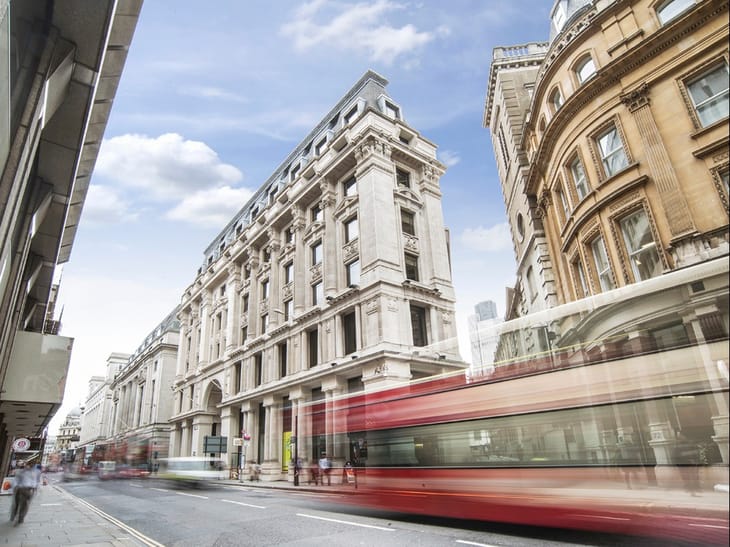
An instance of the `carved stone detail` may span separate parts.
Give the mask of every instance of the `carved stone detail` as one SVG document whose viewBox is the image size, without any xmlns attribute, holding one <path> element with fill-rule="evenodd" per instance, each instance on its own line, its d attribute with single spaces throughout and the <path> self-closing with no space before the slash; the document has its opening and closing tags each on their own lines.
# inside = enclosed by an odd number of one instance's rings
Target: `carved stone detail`
<svg viewBox="0 0 730 547">
<path fill-rule="evenodd" d="M 370 314 L 378 312 L 380 308 L 379 302 L 377 298 L 373 298 L 365 303 L 365 310 L 367 314 Z"/>
<path fill-rule="evenodd" d="M 636 89 L 620 95 L 619 97 L 621 101 L 632 113 L 636 110 L 645 106 L 649 106 L 650 102 L 649 95 L 649 87 L 648 83 L 644 82 Z"/>
</svg>

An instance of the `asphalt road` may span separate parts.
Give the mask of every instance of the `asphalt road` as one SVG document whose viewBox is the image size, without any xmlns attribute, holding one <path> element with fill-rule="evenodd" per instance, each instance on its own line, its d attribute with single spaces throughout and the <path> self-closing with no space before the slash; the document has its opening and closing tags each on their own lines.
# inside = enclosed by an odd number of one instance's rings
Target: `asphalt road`
<svg viewBox="0 0 730 547">
<path fill-rule="evenodd" d="M 668 542 L 657 542 L 631 537 L 479 522 L 405 515 L 359 508 L 346 504 L 342 495 L 335 492 L 298 492 L 228 485 L 205 489 L 179 489 L 158 480 L 118 480 L 102 481 L 91 479 L 83 481 L 59 483 L 62 487 L 72 494 L 166 546 L 263 546 L 276 545 L 299 546 L 351 546 L 355 545 L 380 546 L 520 546 L 613 545 L 664 547 Z"/>
</svg>

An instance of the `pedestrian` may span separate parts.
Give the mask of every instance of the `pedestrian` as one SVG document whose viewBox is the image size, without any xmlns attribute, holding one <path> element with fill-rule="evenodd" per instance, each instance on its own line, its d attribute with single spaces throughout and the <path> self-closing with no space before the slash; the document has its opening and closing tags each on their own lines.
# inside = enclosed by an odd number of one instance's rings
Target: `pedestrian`
<svg viewBox="0 0 730 547">
<path fill-rule="evenodd" d="M 312 484 L 313 481 L 315 486 L 319 483 L 319 468 L 317 462 L 314 460 L 312 460 L 309 466 L 309 477 L 308 484 Z"/>
<path fill-rule="evenodd" d="M 17 518 L 16 525 L 22 524 L 27 513 L 32 496 L 37 486 L 36 476 L 30 462 L 25 462 L 22 468 L 17 470 L 15 474 L 14 497 L 11 515 L 11 522 Z"/>
<path fill-rule="evenodd" d="M 326 453 L 322 452 L 321 457 L 319 461 L 319 469 L 320 469 L 322 485 L 324 485 L 324 479 L 326 476 L 328 486 L 332 485 L 331 484 L 331 479 L 330 475 L 331 467 L 331 462 Z"/>
</svg>

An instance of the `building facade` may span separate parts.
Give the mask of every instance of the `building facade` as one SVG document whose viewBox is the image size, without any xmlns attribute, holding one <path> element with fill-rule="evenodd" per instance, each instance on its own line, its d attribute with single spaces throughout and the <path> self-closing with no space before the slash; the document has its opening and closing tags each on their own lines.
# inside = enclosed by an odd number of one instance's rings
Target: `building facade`
<svg viewBox="0 0 730 547">
<path fill-rule="evenodd" d="M 171 452 L 175 455 L 200 455 L 219 452 L 205 448 L 210 437 L 225 437 L 224 455 L 233 466 L 256 460 L 262 466 L 264 479 L 286 478 L 295 452 L 301 459 L 317 459 L 323 451 L 339 463 L 348 458 L 346 442 L 335 442 L 331 423 L 305 423 L 298 418 L 304 405 L 321 405 L 324 411 L 338 396 L 357 391 L 375 389 L 465 367 L 457 348 L 447 231 L 443 222 L 439 179 L 445 168 L 436 158 L 436 147 L 405 123 L 400 106 L 386 93 L 386 79 L 368 71 L 294 150 L 206 250 L 204 264 L 182 298 L 180 351 L 174 387 L 176 402 L 172 421 Z"/>
<path fill-rule="evenodd" d="M 524 322 L 499 341 L 498 358 L 508 365 L 512 356 L 532 356 L 549 367 L 581 364 L 652 353 L 642 365 L 657 366 L 665 359 L 678 359 L 682 348 L 699 347 L 693 357 L 725 371 L 728 358 L 728 5 L 727 1 L 677 0 L 590 1 L 560 0 L 553 5 L 549 43 L 496 49 L 489 86 L 499 84 L 507 49 L 517 72 L 530 71 L 530 96 L 527 110 L 510 121 L 496 115 L 499 94 L 490 87 L 485 116 L 493 133 L 504 124 L 515 123 L 521 133 L 512 156 L 513 169 L 522 168 L 521 191 L 543 231 L 555 302 L 573 310 L 563 315 L 538 314 L 532 325 Z M 668 463 L 683 431 L 691 431 L 727 465 L 728 418 L 727 377 L 717 387 L 723 395 L 703 403 L 677 400 L 648 418 L 650 431 L 622 428 L 599 441 L 613 449 L 626 439 L 646 438 L 657 463 Z M 529 331 L 545 333 L 546 351 L 536 353 L 518 347 L 531 335 Z M 514 233 L 520 233 L 519 216 L 509 213 Z M 501 174 L 503 186 L 511 184 L 507 169 Z M 662 288 L 643 295 L 642 285 Z M 537 48 L 542 59 L 533 67 Z"/>
<path fill-rule="evenodd" d="M 0 87 L 0 220 L 0 472 L 8 467 L 13 439 L 20 436 L 40 437 L 61 404 L 73 339 L 58 335 L 58 323 L 48 316 L 55 267 L 68 262 L 89 182 L 142 3 L 137 0 L 87 2 L 83 0 L 52 2 L 41 0 L 0 0 L 0 80 L 5 84 Z"/>
<path fill-rule="evenodd" d="M 158 460 L 168 456 L 169 438 L 169 420 L 173 412 L 172 388 L 175 377 L 180 326 L 177 318 L 178 308 L 174 309 L 145 339 L 111 379 L 106 397 L 110 398 L 109 426 L 104 443 L 103 452 L 107 454 L 106 459 L 118 459 L 139 466 L 155 466 Z M 110 358 L 108 372 L 118 363 Z M 119 358 L 124 354 L 111 354 Z"/>
</svg>

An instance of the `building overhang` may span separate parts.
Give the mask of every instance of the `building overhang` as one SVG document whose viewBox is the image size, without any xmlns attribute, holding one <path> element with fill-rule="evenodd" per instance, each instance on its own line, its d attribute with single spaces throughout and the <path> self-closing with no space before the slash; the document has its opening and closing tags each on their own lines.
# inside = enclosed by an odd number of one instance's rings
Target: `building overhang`
<svg viewBox="0 0 730 547">
<path fill-rule="evenodd" d="M 73 343 L 73 338 L 23 331 L 17 331 L 5 380 L 2 386 L 2 399 L 0 403 L 0 415 L 4 416 L 8 437 L 25 436 L 41 436 L 62 403 Z"/>
</svg>

